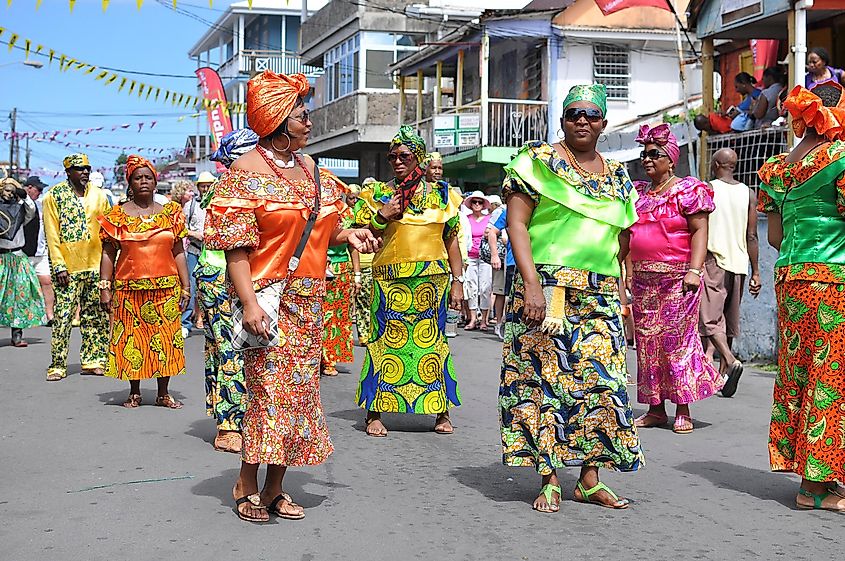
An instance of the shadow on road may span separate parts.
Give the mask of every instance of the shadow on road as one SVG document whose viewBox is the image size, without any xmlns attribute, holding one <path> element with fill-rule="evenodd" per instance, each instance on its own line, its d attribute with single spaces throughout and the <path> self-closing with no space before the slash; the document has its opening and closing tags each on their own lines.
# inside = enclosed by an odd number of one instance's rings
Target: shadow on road
<svg viewBox="0 0 845 561">
<path fill-rule="evenodd" d="M 716 461 L 702 461 L 700 462 L 686 462 L 674 467 L 680 471 L 702 477 L 720 488 L 731 490 L 738 493 L 750 495 L 758 499 L 775 501 L 793 510 L 795 509 L 794 497 L 797 493 L 797 485 L 785 475 L 729 463 Z"/>
<path fill-rule="evenodd" d="M 538 495 L 541 484 L 541 479 L 532 468 L 517 468 L 506 466 L 500 463 L 495 463 L 485 467 L 471 466 L 458 467 L 451 471 L 451 475 L 461 484 L 482 494 L 487 498 L 495 502 L 515 502 L 531 504 Z M 577 478 L 570 475 L 568 470 L 557 470 L 558 477 L 561 483 L 562 492 L 565 500 L 567 495 L 576 484 Z"/>
<path fill-rule="evenodd" d="M 184 434 L 198 438 L 208 443 L 213 445 L 217 432 L 216 425 L 213 419 L 209 418 L 204 418 L 192 422 L 189 428 Z"/>
<path fill-rule="evenodd" d="M 382 421 L 386 428 L 390 431 L 413 433 L 433 432 L 435 416 L 431 415 L 401 414 L 382 414 Z M 348 410 L 334 411 L 328 414 L 329 417 L 350 421 L 355 421 L 354 429 L 364 433 L 366 428 L 365 423 L 366 412 L 362 409 L 357 408 Z"/>
<path fill-rule="evenodd" d="M 315 485 L 325 488 L 347 488 L 347 485 L 315 479 L 310 473 L 301 471 L 288 471 L 285 476 L 283 485 L 285 491 L 299 504 L 306 508 L 314 508 L 322 504 L 326 500 L 327 495 L 309 493 L 303 490 L 304 485 Z M 190 489 L 193 495 L 213 497 L 219 499 L 222 505 L 228 507 L 234 507 L 234 500 L 232 496 L 232 489 L 237 479 L 239 470 L 235 469 L 224 470 L 221 475 L 199 482 Z M 263 483 L 263 470 L 259 474 L 259 484 Z"/>
<path fill-rule="evenodd" d="M 129 394 L 128 383 L 126 387 L 120 390 L 98 394 L 99 402 L 112 406 L 122 406 Z M 157 395 L 156 390 L 150 389 L 146 391 L 142 388 L 141 392 L 142 398 L 142 406 L 154 406 Z M 185 405 L 185 399 L 184 395 L 177 391 L 169 390 L 170 395 Z"/>
</svg>

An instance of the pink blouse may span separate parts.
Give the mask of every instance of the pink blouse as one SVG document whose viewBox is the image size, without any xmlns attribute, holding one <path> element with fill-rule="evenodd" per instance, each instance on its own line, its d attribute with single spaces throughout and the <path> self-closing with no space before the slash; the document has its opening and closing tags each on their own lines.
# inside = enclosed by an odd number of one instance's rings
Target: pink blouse
<svg viewBox="0 0 845 561">
<path fill-rule="evenodd" d="M 479 258 L 479 249 L 483 235 L 491 218 L 490 214 L 482 216 L 478 222 L 471 213 L 467 218 L 471 226 L 472 240 L 472 245 L 468 252 L 468 257 L 473 258 Z"/>
<path fill-rule="evenodd" d="M 640 196 L 636 203 L 638 221 L 631 227 L 630 254 L 632 261 L 683 262 L 689 262 L 691 253 L 691 235 L 687 223 L 687 217 L 697 213 L 709 213 L 714 210 L 713 191 L 709 185 L 693 177 L 684 177 L 663 194 L 657 195 L 649 192 L 650 183 L 639 181 L 633 183 Z"/>
</svg>

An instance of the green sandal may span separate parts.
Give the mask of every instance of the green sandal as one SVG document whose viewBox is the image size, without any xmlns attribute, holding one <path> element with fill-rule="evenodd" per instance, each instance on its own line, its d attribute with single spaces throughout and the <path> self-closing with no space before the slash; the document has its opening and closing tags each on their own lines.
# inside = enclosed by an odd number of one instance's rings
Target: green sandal
<svg viewBox="0 0 845 561">
<path fill-rule="evenodd" d="M 541 493 L 546 499 L 547 503 L 550 507 L 549 510 L 542 510 L 535 507 L 533 508 L 539 512 L 550 513 L 554 513 L 559 511 L 559 500 L 556 504 L 552 502 L 552 494 L 557 493 L 560 499 L 562 496 L 560 487 L 550 484 L 546 484 L 541 489 Z"/>
<path fill-rule="evenodd" d="M 595 486 L 590 489 L 585 489 L 580 481 L 577 484 L 577 490 L 580 491 L 581 499 L 576 496 L 576 501 L 585 503 L 594 504 L 607 508 L 616 509 L 627 509 L 630 503 L 628 499 L 621 499 L 608 487 L 603 483 L 600 482 Z M 591 500 L 591 496 L 601 491 L 605 491 L 612 497 L 617 504 L 611 505 L 607 505 L 601 502 Z"/>
<path fill-rule="evenodd" d="M 814 503 L 812 506 L 799 504 L 796 500 L 796 507 L 801 510 L 823 510 L 841 513 L 845 513 L 845 508 L 837 507 L 828 508 L 822 506 L 823 501 L 831 495 L 840 496 L 836 493 L 827 491 L 822 494 L 815 494 L 800 487 L 799 492 L 800 495 L 813 499 Z"/>
</svg>

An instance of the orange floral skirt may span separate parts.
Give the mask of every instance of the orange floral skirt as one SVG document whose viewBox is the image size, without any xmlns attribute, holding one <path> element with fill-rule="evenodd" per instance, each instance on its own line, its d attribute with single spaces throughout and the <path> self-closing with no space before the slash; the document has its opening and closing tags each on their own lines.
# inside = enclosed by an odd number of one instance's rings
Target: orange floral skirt
<svg viewBox="0 0 845 561">
<path fill-rule="evenodd" d="M 118 289 L 114 291 L 112 306 L 111 328 L 106 376 L 124 380 L 136 380 L 174 376 L 185 373 L 184 342 L 181 329 L 179 303 L 181 288 L 174 286 L 167 288 L 143 289 Z"/>
</svg>

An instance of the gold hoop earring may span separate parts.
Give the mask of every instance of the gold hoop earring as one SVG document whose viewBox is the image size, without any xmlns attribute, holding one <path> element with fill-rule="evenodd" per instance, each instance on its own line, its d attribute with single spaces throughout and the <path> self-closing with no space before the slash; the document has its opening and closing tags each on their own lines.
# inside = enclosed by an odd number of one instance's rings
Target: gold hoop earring
<svg viewBox="0 0 845 561">
<path fill-rule="evenodd" d="M 281 153 L 288 153 L 291 147 L 292 141 L 291 137 L 286 133 L 281 133 L 286 137 L 288 141 L 288 146 L 284 149 L 279 149 L 275 146 L 275 142 L 276 138 L 271 139 L 271 146 L 274 151 Z"/>
</svg>

